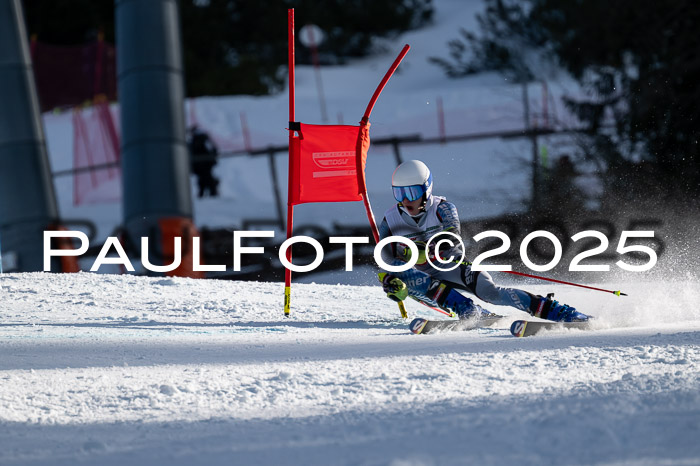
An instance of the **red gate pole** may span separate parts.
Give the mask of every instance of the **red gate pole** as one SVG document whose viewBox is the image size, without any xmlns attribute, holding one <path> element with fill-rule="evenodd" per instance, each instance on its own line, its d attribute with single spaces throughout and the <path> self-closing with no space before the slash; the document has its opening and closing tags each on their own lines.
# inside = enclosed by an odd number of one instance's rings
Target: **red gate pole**
<svg viewBox="0 0 700 466">
<path fill-rule="evenodd" d="M 359 186 L 366 212 L 375 242 L 379 243 L 379 233 L 375 218 L 372 211 L 367 190 L 361 148 L 361 140 L 357 152 L 357 169 Z M 376 89 L 365 111 L 360 124 L 363 128 L 369 125 L 369 118 L 376 102 L 383 89 L 411 47 L 406 44 L 393 63 Z M 408 318 L 404 303 L 400 301 L 398 305 L 402 318 Z M 360 138 L 362 140 L 363 129 Z M 367 131 L 367 139 L 369 135 Z"/>
<path fill-rule="evenodd" d="M 378 98 L 386 84 L 393 74 L 411 47 L 407 44 L 406 44 L 393 63 L 376 89 L 370 101 L 367 106 L 363 117 L 363 121 L 368 121 L 371 113 L 376 102 Z"/>
<path fill-rule="evenodd" d="M 288 9 L 288 56 L 289 78 L 289 150 L 288 185 L 288 197 L 286 238 L 288 239 L 292 236 L 294 207 L 291 201 L 292 199 L 293 165 L 292 149 L 295 137 L 294 136 L 295 131 L 292 128 L 292 124 L 295 120 L 295 58 L 294 9 Z M 285 280 L 284 313 L 285 317 L 290 317 L 291 268 L 285 267 Z M 286 258 L 289 264 L 292 259 L 292 247 L 290 246 L 286 252 Z"/>
</svg>

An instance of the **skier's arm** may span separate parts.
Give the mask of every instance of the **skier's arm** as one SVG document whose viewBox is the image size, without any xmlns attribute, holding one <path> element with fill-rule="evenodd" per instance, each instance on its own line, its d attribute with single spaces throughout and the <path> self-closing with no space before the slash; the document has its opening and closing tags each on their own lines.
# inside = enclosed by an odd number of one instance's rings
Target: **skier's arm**
<svg viewBox="0 0 700 466">
<path fill-rule="evenodd" d="M 437 216 L 442 223 L 445 231 L 449 231 L 458 235 L 460 235 L 460 229 L 461 231 L 457 208 L 453 203 L 444 200 L 437 206 Z"/>
<path fill-rule="evenodd" d="M 401 278 L 404 272 L 395 272 L 390 274 L 385 272 L 379 272 L 379 279 L 382 284 L 384 291 L 391 300 L 398 301 L 403 301 L 408 295 L 408 290 Z M 397 258 L 396 247 L 395 243 L 391 243 L 383 248 L 381 252 L 381 257 L 384 262 L 393 266 L 401 265 L 403 261 Z M 385 217 L 381 223 L 378 229 L 380 240 L 393 235 L 392 234 Z"/>
<path fill-rule="evenodd" d="M 437 208 L 437 215 L 443 225 L 443 232 L 451 233 L 456 235 L 461 238 L 461 228 L 457 208 L 453 203 L 446 201 L 442 201 Z M 457 238 L 449 234 L 442 234 L 438 233 L 432 243 L 435 244 L 441 239 L 446 239 L 451 241 L 455 246 L 448 249 L 441 248 L 440 253 L 441 257 L 448 258 L 452 256 L 458 259 L 462 256 L 463 250 L 462 244 L 457 242 Z"/>
<path fill-rule="evenodd" d="M 393 242 L 383 247 L 381 253 L 381 257 L 385 263 L 394 266 L 403 265 L 409 258 L 404 254 L 405 248 L 402 246 L 398 247 L 398 243 Z M 379 227 L 379 236 L 380 240 L 393 235 L 385 218 L 384 217 Z M 399 275 L 401 273 L 394 273 L 395 275 Z"/>
<path fill-rule="evenodd" d="M 381 254 L 382 259 L 388 264 L 393 265 L 397 265 L 393 262 L 395 262 L 397 258 L 396 243 L 391 243 L 382 249 Z M 393 235 L 388 225 L 386 218 L 383 218 L 378 229 L 379 235 L 380 240 Z"/>
</svg>

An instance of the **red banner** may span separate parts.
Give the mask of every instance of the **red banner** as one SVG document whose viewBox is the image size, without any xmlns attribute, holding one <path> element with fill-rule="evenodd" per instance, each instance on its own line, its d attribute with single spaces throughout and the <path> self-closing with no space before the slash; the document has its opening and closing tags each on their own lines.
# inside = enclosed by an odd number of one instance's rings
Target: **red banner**
<svg viewBox="0 0 700 466">
<path fill-rule="evenodd" d="M 363 201 L 364 171 L 369 143 L 368 124 L 360 126 L 336 125 L 311 125 L 301 123 L 299 136 L 294 138 L 291 149 L 290 168 L 292 175 L 289 201 L 291 205 L 315 202 L 334 202 Z"/>
</svg>

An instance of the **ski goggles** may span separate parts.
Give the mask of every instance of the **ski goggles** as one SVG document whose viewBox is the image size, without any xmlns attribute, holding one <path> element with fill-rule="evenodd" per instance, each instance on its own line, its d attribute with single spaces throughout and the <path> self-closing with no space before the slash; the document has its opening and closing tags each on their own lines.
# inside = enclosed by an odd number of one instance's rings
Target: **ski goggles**
<svg viewBox="0 0 700 466">
<path fill-rule="evenodd" d="M 405 198 L 409 201 L 414 201 L 421 198 L 426 192 L 426 187 L 423 185 L 413 185 L 411 186 L 393 186 L 392 188 L 395 199 L 399 202 L 403 201 Z"/>
</svg>

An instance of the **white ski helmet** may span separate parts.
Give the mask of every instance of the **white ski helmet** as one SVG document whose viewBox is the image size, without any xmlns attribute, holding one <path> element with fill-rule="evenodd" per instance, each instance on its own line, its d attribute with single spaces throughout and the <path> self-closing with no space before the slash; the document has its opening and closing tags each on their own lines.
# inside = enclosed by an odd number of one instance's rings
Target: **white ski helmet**
<svg viewBox="0 0 700 466">
<path fill-rule="evenodd" d="M 422 162 L 418 160 L 410 160 L 399 165 L 392 174 L 392 186 L 395 199 L 400 202 L 404 199 L 411 201 L 421 198 L 425 195 L 424 201 L 428 201 L 432 194 L 432 174 L 426 165 Z"/>
</svg>

